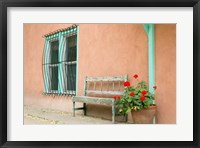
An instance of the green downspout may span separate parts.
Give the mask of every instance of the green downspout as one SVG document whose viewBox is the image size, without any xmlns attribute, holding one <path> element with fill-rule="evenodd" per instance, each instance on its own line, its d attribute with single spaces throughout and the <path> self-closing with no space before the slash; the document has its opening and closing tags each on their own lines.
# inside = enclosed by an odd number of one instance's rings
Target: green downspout
<svg viewBox="0 0 200 148">
<path fill-rule="evenodd" d="M 154 24 L 144 24 L 144 28 L 147 34 L 148 38 L 148 71 L 149 87 L 149 92 L 153 93 L 154 95 L 154 90 L 153 86 L 155 85 L 155 51 L 154 42 L 155 44 L 154 37 Z"/>
</svg>

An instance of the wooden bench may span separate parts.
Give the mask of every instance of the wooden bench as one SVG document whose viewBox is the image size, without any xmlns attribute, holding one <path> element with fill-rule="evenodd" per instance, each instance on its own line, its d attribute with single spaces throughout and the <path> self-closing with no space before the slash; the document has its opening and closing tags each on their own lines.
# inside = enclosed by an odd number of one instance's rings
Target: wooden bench
<svg viewBox="0 0 200 148">
<path fill-rule="evenodd" d="M 86 115 L 86 103 L 91 104 L 108 105 L 112 106 L 112 122 L 115 123 L 116 108 L 115 107 L 115 100 L 113 97 L 113 96 L 118 96 L 122 96 L 124 92 L 124 82 L 128 80 L 128 76 L 126 75 L 124 76 L 115 76 L 109 77 L 111 76 L 105 77 L 87 77 L 86 75 L 84 82 L 84 92 L 83 96 L 75 96 L 72 98 L 73 106 L 73 115 L 75 118 L 75 111 L 78 110 L 84 110 L 84 115 Z M 77 108 L 75 108 L 75 102 L 81 102 L 83 103 L 83 107 Z M 91 96 L 88 95 L 98 95 L 102 96 L 102 97 Z M 112 97 L 104 97 L 103 96 L 108 95 Z M 97 89 L 97 86 L 101 87 L 99 88 L 101 89 Z M 90 90 L 91 86 L 93 86 L 92 89 L 91 88 Z M 123 90 L 120 88 L 123 87 Z"/>
</svg>

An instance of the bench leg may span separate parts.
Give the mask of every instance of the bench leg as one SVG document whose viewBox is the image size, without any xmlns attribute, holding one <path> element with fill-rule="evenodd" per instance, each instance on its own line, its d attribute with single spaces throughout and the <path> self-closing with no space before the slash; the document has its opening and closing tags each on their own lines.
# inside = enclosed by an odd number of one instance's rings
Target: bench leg
<svg viewBox="0 0 200 148">
<path fill-rule="evenodd" d="M 75 102 L 73 102 L 73 117 L 75 117 Z"/>
<path fill-rule="evenodd" d="M 84 113 L 85 117 L 86 115 L 86 103 L 83 103 Z"/>
<path fill-rule="evenodd" d="M 128 115 L 126 113 L 125 117 L 125 121 L 126 123 L 128 119 Z"/>
<path fill-rule="evenodd" d="M 114 125 L 115 121 L 115 104 L 113 102 L 112 107 L 112 122 Z"/>
</svg>

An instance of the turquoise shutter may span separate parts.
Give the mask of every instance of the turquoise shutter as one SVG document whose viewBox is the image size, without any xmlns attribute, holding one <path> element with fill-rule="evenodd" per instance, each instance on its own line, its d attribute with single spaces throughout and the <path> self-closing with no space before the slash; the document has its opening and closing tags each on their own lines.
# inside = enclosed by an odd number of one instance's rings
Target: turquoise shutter
<svg viewBox="0 0 200 148">
<path fill-rule="evenodd" d="M 63 34 L 62 36 L 62 32 L 59 32 L 59 59 L 58 74 L 58 93 L 63 94 L 64 92 L 63 87 L 64 89 L 64 80 L 63 71 L 64 65 L 63 61 L 64 47 L 64 39 L 65 41 Z"/>
<path fill-rule="evenodd" d="M 64 87 L 66 90 L 65 85 L 67 84 L 65 84 L 66 74 L 64 71 L 66 64 L 65 66 L 64 60 L 66 63 L 66 57 L 63 56 L 65 56 L 66 48 L 65 46 L 68 44 L 66 44 L 67 42 L 65 36 L 69 35 L 67 34 L 75 33 L 77 32 L 77 28 L 75 27 L 76 28 L 66 30 L 61 32 L 59 32 L 59 60 L 58 75 L 58 84 L 59 82 L 58 88 L 58 92 L 59 94 L 63 94 L 64 92 Z M 76 86 L 76 83 L 75 84 Z"/>
<path fill-rule="evenodd" d="M 44 62 L 44 85 L 45 85 L 44 89 L 44 93 L 49 93 L 50 91 L 50 85 L 49 87 L 50 83 L 49 78 L 50 80 L 49 73 L 49 67 L 48 63 L 51 62 L 49 60 L 50 50 L 50 46 L 49 41 L 47 36 L 45 39 L 45 50 L 44 59 L 45 57 Z"/>
</svg>

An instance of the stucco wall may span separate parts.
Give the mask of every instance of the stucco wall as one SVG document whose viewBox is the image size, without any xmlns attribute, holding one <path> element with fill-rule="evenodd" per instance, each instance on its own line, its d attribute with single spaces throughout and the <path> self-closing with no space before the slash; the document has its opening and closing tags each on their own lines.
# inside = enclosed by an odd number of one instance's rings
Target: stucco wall
<svg viewBox="0 0 200 148">
<path fill-rule="evenodd" d="M 176 123 L 176 25 L 156 25 L 155 28 L 155 51 L 156 49 L 155 55 L 156 59 L 155 64 L 155 68 L 156 84 L 158 88 L 156 92 L 156 102 L 158 109 L 157 115 L 157 119 L 158 123 Z"/>
<path fill-rule="evenodd" d="M 142 25 L 126 24 L 79 24 L 78 53 L 79 51 L 78 68 L 78 94 L 83 95 L 83 84 L 84 76 L 106 76 L 123 75 L 128 74 L 130 82 L 134 84 L 132 76 L 136 73 L 139 74 L 140 79 L 147 81 L 148 79 L 148 52 L 147 37 Z M 44 87 L 42 76 L 42 55 L 44 44 L 44 40 L 43 35 L 61 28 L 71 26 L 71 24 L 25 24 L 24 27 L 24 103 L 27 104 L 39 105 L 44 107 L 48 107 L 68 111 L 72 111 L 72 107 L 71 98 L 58 96 L 55 97 L 42 95 Z M 176 30 L 175 25 L 156 25 L 155 27 L 156 67 L 156 85 L 158 85 L 158 89 L 156 93 L 156 102 L 158 106 L 158 112 L 157 119 L 159 123 L 175 123 L 176 115 L 175 117 L 176 111 L 174 104 L 176 102 L 175 91 L 175 77 L 168 77 L 171 75 L 175 75 L 175 66 L 170 67 L 166 74 L 166 68 L 168 65 L 175 65 L 176 58 L 175 57 L 176 47 L 175 32 Z M 92 105 L 88 107 L 88 115 L 98 116 L 107 118 L 111 118 L 111 114 L 110 107 L 103 107 L 103 108 Z M 166 110 L 167 106 L 162 104 L 169 100 L 168 96 L 174 105 L 170 105 L 171 111 Z M 169 96 L 163 95 L 167 89 Z M 162 81 L 164 77 L 166 81 Z M 128 121 L 132 121 L 130 117 Z M 168 30 L 167 33 L 164 31 Z M 173 87 L 168 87 L 173 85 Z M 99 108 L 101 112 L 98 111 Z"/>
</svg>

